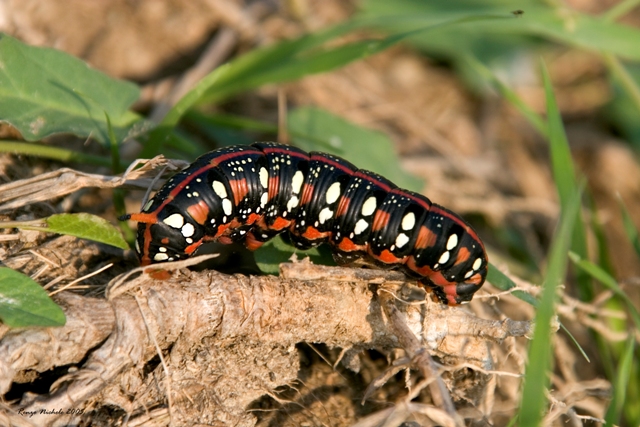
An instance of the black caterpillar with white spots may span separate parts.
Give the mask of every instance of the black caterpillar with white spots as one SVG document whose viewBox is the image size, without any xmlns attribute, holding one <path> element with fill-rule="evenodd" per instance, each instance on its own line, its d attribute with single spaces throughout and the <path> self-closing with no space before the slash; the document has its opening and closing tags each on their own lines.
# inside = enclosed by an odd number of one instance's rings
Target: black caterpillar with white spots
<svg viewBox="0 0 640 427">
<path fill-rule="evenodd" d="M 454 213 L 434 203 L 420 194 L 398 188 L 390 181 L 374 173 L 359 169 L 343 159 L 326 153 L 306 152 L 291 146 L 273 143 L 257 143 L 250 146 L 236 146 L 219 149 L 203 155 L 187 168 L 170 179 L 143 208 L 141 213 L 127 215 L 123 218 L 139 221 L 136 248 L 142 265 L 178 260 L 190 257 L 205 242 L 216 241 L 224 243 L 243 241 L 249 249 L 254 250 L 276 235 L 288 231 L 294 244 L 302 250 L 326 242 L 331 243 L 336 261 L 343 264 L 366 256 L 379 265 L 400 267 L 436 294 L 444 304 L 455 305 L 469 301 L 485 280 L 488 264 L 483 244 L 471 226 Z"/>
</svg>

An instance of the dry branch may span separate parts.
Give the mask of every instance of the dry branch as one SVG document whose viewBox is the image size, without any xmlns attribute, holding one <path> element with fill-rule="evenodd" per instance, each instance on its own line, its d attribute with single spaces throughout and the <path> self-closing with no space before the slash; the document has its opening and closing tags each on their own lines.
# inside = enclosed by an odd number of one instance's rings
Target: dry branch
<svg viewBox="0 0 640 427">
<path fill-rule="evenodd" d="M 63 168 L 30 178 L 8 183 L 0 186 L 0 211 L 14 210 L 27 205 L 53 199 L 67 195 L 83 188 L 109 188 L 148 189 L 155 183 L 153 178 L 157 174 L 152 169 L 164 165 L 166 174 L 172 174 L 186 166 L 186 162 L 174 160 L 166 160 L 162 155 L 147 161 L 141 169 L 131 170 L 122 177 L 86 173 L 67 168 Z M 159 188 L 162 183 L 160 181 L 155 189 Z"/>
<path fill-rule="evenodd" d="M 30 418 L 17 415 L 18 410 L 38 412 L 42 408 L 81 408 L 87 411 L 107 405 L 121 408 L 132 423 L 148 419 L 151 410 L 167 409 L 166 390 L 171 390 L 172 410 L 162 412 L 162 418 L 179 425 L 214 424 L 254 425 L 255 417 L 244 410 L 255 399 L 295 380 L 300 366 L 295 344 L 301 342 L 320 343 L 356 351 L 369 348 L 392 349 L 404 345 L 392 331 L 376 296 L 377 285 L 357 277 L 371 275 L 367 270 L 324 267 L 305 263 L 282 265 L 288 278 L 229 276 L 210 271 L 198 273 L 182 270 L 169 281 L 157 282 L 142 274 L 126 282 L 130 292 L 112 295 L 109 301 L 81 297 L 63 292 L 58 297 L 63 303 L 70 320 L 65 328 L 14 332 L 4 338 L 0 347 L 1 379 L 4 390 L 27 369 L 41 370 L 76 363 L 85 353 L 89 356 L 79 370 L 59 379 L 48 395 L 25 394 L 21 402 L 11 405 L 10 419 L 30 420 L 35 425 L 65 425 L 73 421 L 70 416 L 37 414 Z M 388 302 L 403 316 L 414 341 L 407 354 L 420 353 L 423 346 L 438 356 L 467 362 L 484 370 L 492 364 L 484 339 L 501 340 L 510 336 L 520 336 L 529 331 L 529 322 L 500 322 L 478 319 L 463 309 L 445 307 L 437 303 L 409 304 L 389 298 Z M 164 367 L 152 361 L 157 354 L 154 340 L 163 353 Z M 91 352 L 99 337 L 108 336 L 108 340 Z M 400 284 L 386 283 L 385 287 L 399 292 Z M 94 334 L 79 334 L 88 330 L 100 331 Z M 65 336 L 76 336 L 74 340 L 62 341 Z M 295 276 L 303 276 L 308 280 L 290 279 Z M 447 387 L 455 387 L 450 379 Z M 21 361 L 28 355 L 30 362 Z M 103 316 L 95 316 L 99 309 Z"/>
</svg>

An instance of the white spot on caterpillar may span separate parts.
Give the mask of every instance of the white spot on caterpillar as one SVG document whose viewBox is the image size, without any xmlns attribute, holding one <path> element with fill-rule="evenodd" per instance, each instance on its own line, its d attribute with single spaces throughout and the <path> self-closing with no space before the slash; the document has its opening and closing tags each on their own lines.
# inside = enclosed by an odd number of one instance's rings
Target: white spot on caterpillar
<svg viewBox="0 0 640 427">
<path fill-rule="evenodd" d="M 397 237 L 395 243 L 398 248 L 400 248 L 402 247 L 409 242 L 409 238 L 406 234 L 402 233 L 400 233 Z"/>
<path fill-rule="evenodd" d="M 178 229 L 182 227 L 184 224 L 184 219 L 182 215 L 178 213 L 174 213 L 168 217 L 163 220 L 163 222 L 171 227 Z"/>
<path fill-rule="evenodd" d="M 412 230 L 415 225 L 415 220 L 416 222 L 415 214 L 412 212 L 408 212 L 404 217 L 401 225 L 403 230 Z"/>
<path fill-rule="evenodd" d="M 260 207 L 264 208 L 266 205 L 268 201 L 268 194 L 269 193 L 265 192 L 261 195 L 260 203 Z"/>
<path fill-rule="evenodd" d="M 289 201 L 288 201 L 287 205 L 287 209 L 290 213 L 296 206 L 298 206 L 299 201 L 298 197 L 294 196 L 293 195 Z"/>
<path fill-rule="evenodd" d="M 264 189 L 268 187 L 268 173 L 267 169 L 263 167 L 263 168 L 260 169 L 259 174 L 259 178 L 260 182 Z"/>
<path fill-rule="evenodd" d="M 230 200 L 225 198 L 226 199 L 222 200 L 222 207 L 225 214 L 229 216 L 232 214 L 232 210 L 233 208 L 232 204 Z"/>
<path fill-rule="evenodd" d="M 482 260 L 481 258 L 477 258 L 472 266 L 473 270 L 479 270 L 482 265 Z"/>
<path fill-rule="evenodd" d="M 439 260 L 438 261 L 439 264 L 444 264 L 449 260 L 450 256 L 449 252 L 447 251 L 445 251 L 441 256 Z"/>
<path fill-rule="evenodd" d="M 367 221 L 363 219 L 360 219 L 356 224 L 354 229 L 354 233 L 357 235 L 361 234 L 364 231 L 368 228 L 368 224 L 369 225 Z"/>
<path fill-rule="evenodd" d="M 167 251 L 166 247 L 159 247 L 159 251 L 162 252 L 167 252 Z"/>
<path fill-rule="evenodd" d="M 327 191 L 326 196 L 326 200 L 328 204 L 331 204 L 335 202 L 340 197 L 341 191 L 341 187 L 339 182 L 336 182 L 331 185 Z"/>
<path fill-rule="evenodd" d="M 473 270 L 469 270 L 465 275 L 464 278 L 467 279 L 471 277 L 474 273 L 474 271 Z"/>
<path fill-rule="evenodd" d="M 194 241 L 190 238 L 186 238 L 185 240 L 188 244 L 192 244 L 193 242 Z"/>
<path fill-rule="evenodd" d="M 449 238 L 446 245 L 447 250 L 451 250 L 455 248 L 458 244 L 458 237 L 456 234 L 452 234 Z"/>
<path fill-rule="evenodd" d="M 169 258 L 167 254 L 165 253 L 156 253 L 154 257 L 154 261 L 164 261 L 168 259 Z"/>
<path fill-rule="evenodd" d="M 299 194 L 304 180 L 304 176 L 302 172 L 303 171 L 297 170 L 292 179 L 292 192 L 295 194 Z"/>
<path fill-rule="evenodd" d="M 219 197 L 223 199 L 227 197 L 227 193 L 226 188 L 222 182 L 218 181 L 214 181 L 212 184 L 212 187 L 214 191 Z"/>
<path fill-rule="evenodd" d="M 362 207 L 361 212 L 363 216 L 369 216 L 373 214 L 374 213 L 377 206 L 377 202 L 376 198 L 372 196 L 367 199 L 364 203 Z"/>
<path fill-rule="evenodd" d="M 333 215 L 333 211 L 326 207 L 320 211 L 319 216 L 318 218 L 321 224 L 324 224 L 326 220 L 331 219 Z"/>
<path fill-rule="evenodd" d="M 187 223 L 182 227 L 181 232 L 184 237 L 191 237 L 195 233 L 195 229 L 193 225 L 189 223 Z"/>
</svg>

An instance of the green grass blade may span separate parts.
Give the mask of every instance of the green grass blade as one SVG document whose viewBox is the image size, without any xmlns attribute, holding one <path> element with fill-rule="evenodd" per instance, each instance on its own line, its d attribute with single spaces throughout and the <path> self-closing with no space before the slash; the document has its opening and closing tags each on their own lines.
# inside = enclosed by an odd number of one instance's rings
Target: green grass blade
<svg viewBox="0 0 640 427">
<path fill-rule="evenodd" d="M 505 275 L 493 265 L 489 264 L 487 279 L 493 286 L 503 291 L 507 291 L 516 287 L 517 286 L 509 277 Z M 516 290 L 511 292 L 512 295 L 526 302 L 535 307 L 538 307 L 539 302 L 535 297 L 524 291 Z M 588 363 L 590 359 L 585 351 L 581 346 L 577 340 L 565 326 L 561 323 L 559 323 L 560 328 L 564 331 Z"/>
<path fill-rule="evenodd" d="M 548 71 L 543 63 L 541 67 L 547 104 L 548 125 L 552 170 L 561 205 L 566 204 L 570 196 L 577 188 L 575 169 L 558 106 L 553 91 L 552 85 Z"/>
<path fill-rule="evenodd" d="M 565 275 L 567 266 L 567 255 L 571 242 L 571 236 L 580 205 L 580 191 L 570 194 L 569 199 L 562 212 L 560 226 L 552 243 L 549 258 L 548 267 L 539 306 L 537 311 L 535 331 L 529 350 L 528 358 L 521 404 L 518 416 L 521 426 L 540 426 L 546 405 L 546 396 L 545 391 L 549 383 L 549 371 L 552 365 L 552 341 L 551 320 L 554 316 L 558 285 Z"/>
<path fill-rule="evenodd" d="M 640 257 L 640 234 L 634 223 L 632 218 L 623 201 L 619 198 L 619 203 L 621 211 L 625 233 L 627 237 L 632 244 L 637 255 Z"/>
<path fill-rule="evenodd" d="M 574 253 L 570 253 L 570 257 L 573 263 L 577 265 L 581 269 L 600 282 L 613 292 L 624 301 L 628 308 L 629 312 L 637 330 L 640 330 L 640 314 L 629 297 L 619 286 L 616 280 L 603 269 L 599 266 L 587 260 L 583 259 Z"/>
<path fill-rule="evenodd" d="M 504 274 L 493 265 L 489 264 L 487 279 L 493 286 L 503 291 L 506 291 L 518 287 L 509 277 Z M 526 292 L 520 290 L 512 291 L 513 295 L 535 307 L 538 307 L 538 300 L 533 296 Z"/>
<path fill-rule="evenodd" d="M 38 144 L 28 143 L 17 141 L 6 141 L 0 141 L 0 152 L 28 155 L 64 162 L 73 162 L 93 165 L 107 167 L 111 166 L 111 161 L 107 158 L 83 153 L 62 148 Z"/>
<path fill-rule="evenodd" d="M 555 183 L 558 193 L 561 207 L 565 206 L 568 202 L 570 195 L 575 193 L 578 188 L 575 168 L 559 110 L 548 71 L 543 62 L 541 66 L 547 105 L 548 136 L 550 147 L 551 163 Z M 588 250 L 585 225 L 578 210 L 576 221 L 576 225 L 573 230 L 571 249 L 583 258 L 587 257 Z M 576 279 L 581 297 L 585 301 L 591 300 L 593 292 L 591 284 L 587 275 L 579 272 Z"/>
<path fill-rule="evenodd" d="M 637 82 L 617 57 L 606 52 L 603 57 L 608 68 L 611 74 L 617 81 L 624 90 L 635 107 L 637 113 L 640 113 L 640 88 Z"/>
<path fill-rule="evenodd" d="M 595 244 L 598 254 L 596 258 L 597 262 L 604 270 L 613 275 L 615 270 L 611 260 L 611 256 L 607 240 L 606 227 L 600 218 L 594 198 L 592 194 L 587 194 L 587 201 L 590 213 L 589 213 L 591 230 L 595 239 Z"/>
<path fill-rule="evenodd" d="M 621 17 L 625 15 L 640 4 L 640 0 L 624 0 L 616 4 L 607 11 L 601 15 L 602 20 L 606 22 L 611 22 L 615 21 Z"/>
<path fill-rule="evenodd" d="M 635 364 L 637 372 L 637 361 L 634 361 L 635 340 L 633 334 L 630 334 L 625 346 L 622 357 L 618 366 L 617 374 L 613 386 L 613 397 L 607 410 L 605 417 L 605 426 L 611 426 L 618 425 L 622 417 L 628 387 L 630 379 L 634 377 L 632 373 Z"/>
<path fill-rule="evenodd" d="M 438 32 L 436 37 L 415 37 L 411 40 L 417 45 L 435 54 L 457 59 L 470 54 L 485 59 L 494 58 L 520 49 L 524 46 L 534 46 L 540 39 L 575 47 L 598 53 L 607 52 L 628 60 L 640 60 L 640 30 L 631 26 L 606 21 L 600 18 L 564 7 L 560 8 L 535 0 L 522 0 L 516 5 L 526 13 L 516 19 L 490 22 L 482 21 L 467 26 L 454 29 L 444 28 Z M 372 25 L 395 32 L 405 32 L 422 27 L 472 14 L 485 15 L 507 13 L 515 7 L 503 1 L 477 1 L 435 2 L 408 0 L 398 0 L 391 2 L 384 0 L 366 0 L 362 7 L 362 18 L 369 19 Z"/>
<path fill-rule="evenodd" d="M 381 40 L 360 40 L 330 47 L 325 46 L 326 42 L 366 25 L 365 21 L 354 21 L 291 41 L 287 41 L 251 52 L 215 70 L 205 78 L 173 107 L 157 128 L 151 132 L 142 153 L 142 157 L 149 157 L 155 154 L 166 140 L 175 126 L 188 110 L 197 104 L 207 102 L 217 102 L 237 93 L 249 90 L 267 84 L 279 83 L 298 79 L 310 75 L 333 70 L 382 51 L 411 36 L 431 30 L 476 21 L 493 21 L 497 19 L 516 19 L 509 13 L 493 13 L 489 14 L 464 14 L 449 20 L 442 21 L 389 36 Z"/>
<path fill-rule="evenodd" d="M 547 137 L 547 125 L 545 120 L 530 107 L 510 88 L 501 81 L 494 73 L 475 57 L 471 56 L 466 56 L 464 62 L 478 74 L 482 76 L 486 81 L 498 91 L 503 98 L 504 98 L 518 110 L 541 135 Z"/>
<path fill-rule="evenodd" d="M 29 277 L 19 272 L 6 267 L 0 267 L 0 320 L 9 327 L 32 327 L 37 326 L 41 327 L 62 326 L 66 323 L 66 317 L 61 308 L 51 300 L 46 291 L 36 282 Z"/>
<path fill-rule="evenodd" d="M 509 277 L 505 275 L 493 265 L 489 264 L 487 279 L 492 285 L 503 291 L 507 291 L 516 287 L 517 286 Z M 540 302 L 535 297 L 528 293 L 520 290 L 515 290 L 511 294 L 537 308 Z M 560 327 L 569 337 L 578 349 L 587 362 L 590 362 L 590 359 L 584 350 L 573 335 L 571 333 L 561 322 Z"/>
<path fill-rule="evenodd" d="M 574 344 L 586 361 L 590 363 L 591 361 L 586 352 L 581 346 L 577 340 L 564 324 L 560 322 L 559 324 L 560 328 L 564 331 Z"/>
</svg>

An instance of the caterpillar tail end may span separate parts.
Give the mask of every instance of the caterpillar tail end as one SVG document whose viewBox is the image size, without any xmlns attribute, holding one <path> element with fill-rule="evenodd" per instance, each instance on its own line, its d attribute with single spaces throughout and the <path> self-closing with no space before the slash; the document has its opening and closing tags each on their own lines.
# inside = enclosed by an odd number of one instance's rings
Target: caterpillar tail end
<svg viewBox="0 0 640 427">
<path fill-rule="evenodd" d="M 121 221 L 131 220 L 136 222 L 150 224 L 154 224 L 158 222 L 157 216 L 156 214 L 142 213 L 134 213 L 132 214 L 126 214 L 119 217 L 118 220 Z"/>
</svg>

